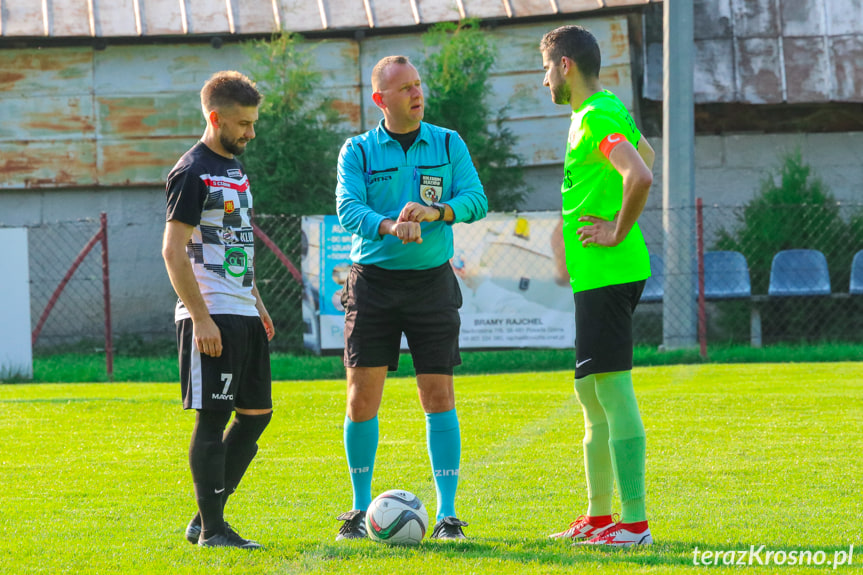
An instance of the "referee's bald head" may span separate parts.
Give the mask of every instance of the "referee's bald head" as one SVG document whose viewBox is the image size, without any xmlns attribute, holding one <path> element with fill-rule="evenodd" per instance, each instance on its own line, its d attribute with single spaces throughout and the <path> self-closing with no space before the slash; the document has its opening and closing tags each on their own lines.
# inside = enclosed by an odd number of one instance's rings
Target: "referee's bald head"
<svg viewBox="0 0 863 575">
<path fill-rule="evenodd" d="M 392 65 L 413 65 L 410 61 L 408 57 L 401 55 L 395 55 L 382 58 L 373 68 L 371 76 L 372 92 L 379 92 L 384 88 L 387 69 Z"/>
</svg>

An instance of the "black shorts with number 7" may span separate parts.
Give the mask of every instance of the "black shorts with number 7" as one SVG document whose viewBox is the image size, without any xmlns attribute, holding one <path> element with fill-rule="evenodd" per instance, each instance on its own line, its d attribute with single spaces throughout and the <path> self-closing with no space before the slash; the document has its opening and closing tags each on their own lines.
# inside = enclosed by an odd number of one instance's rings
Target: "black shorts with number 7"
<svg viewBox="0 0 863 575">
<path fill-rule="evenodd" d="M 176 327 L 183 405 L 184 409 L 232 410 L 236 407 L 243 409 L 272 409 L 269 343 L 261 319 L 257 316 L 214 314 L 212 318 L 221 331 L 222 353 L 220 357 L 214 357 L 200 353 L 194 342 L 192 319 L 184 319 L 177 322 Z"/>
</svg>

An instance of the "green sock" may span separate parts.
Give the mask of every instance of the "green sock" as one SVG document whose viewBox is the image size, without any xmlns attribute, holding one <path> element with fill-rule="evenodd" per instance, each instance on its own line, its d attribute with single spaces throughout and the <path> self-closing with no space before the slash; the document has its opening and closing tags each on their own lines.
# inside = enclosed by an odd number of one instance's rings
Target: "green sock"
<svg viewBox="0 0 863 575">
<path fill-rule="evenodd" d="M 582 406 L 584 415 L 585 433 L 583 441 L 585 470 L 588 490 L 588 516 L 604 516 L 611 515 L 614 480 L 609 442 L 609 429 L 605 413 L 596 396 L 596 381 L 593 375 L 575 380 L 575 394 Z"/>
<path fill-rule="evenodd" d="M 622 505 L 621 522 L 627 523 L 646 521 L 645 484 L 646 437 L 634 392 L 630 371 L 596 374 L 596 395 L 605 412 L 609 427 L 609 441 L 615 478 L 619 489 Z"/>
</svg>

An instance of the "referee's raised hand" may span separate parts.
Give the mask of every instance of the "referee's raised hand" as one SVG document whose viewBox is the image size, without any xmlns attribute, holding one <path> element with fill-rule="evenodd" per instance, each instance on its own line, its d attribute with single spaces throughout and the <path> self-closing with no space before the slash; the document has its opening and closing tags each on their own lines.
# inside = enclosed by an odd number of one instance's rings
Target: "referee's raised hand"
<svg viewBox="0 0 863 575">
<path fill-rule="evenodd" d="M 439 215 L 437 209 L 415 202 L 408 202 L 402 210 L 398 218 L 398 222 L 426 222 L 437 221 Z"/>
</svg>

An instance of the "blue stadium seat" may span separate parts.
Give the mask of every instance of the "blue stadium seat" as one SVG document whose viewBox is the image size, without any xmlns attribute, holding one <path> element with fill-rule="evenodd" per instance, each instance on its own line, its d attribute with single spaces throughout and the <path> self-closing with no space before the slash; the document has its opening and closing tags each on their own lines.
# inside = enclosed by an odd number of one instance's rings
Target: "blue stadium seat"
<svg viewBox="0 0 863 575">
<path fill-rule="evenodd" d="M 852 261 L 849 293 L 859 295 L 863 294 L 863 250 L 859 250 L 855 255 Z"/>
<path fill-rule="evenodd" d="M 704 253 L 704 266 L 705 300 L 717 300 L 747 298 L 751 298 L 751 285 L 748 267 L 745 257 L 742 253 L 731 251 L 713 251 Z M 696 297 L 698 288 L 696 284 Z"/>
<path fill-rule="evenodd" d="M 659 302 L 663 300 L 664 286 L 664 261 L 660 255 L 650 254 L 650 263 L 651 275 L 647 280 L 639 302 Z"/>
<path fill-rule="evenodd" d="M 768 292 L 769 296 L 807 296 L 830 295 L 831 291 L 830 280 L 826 258 L 822 252 L 816 250 L 802 249 L 782 250 L 775 255 L 772 262 Z"/>
</svg>

